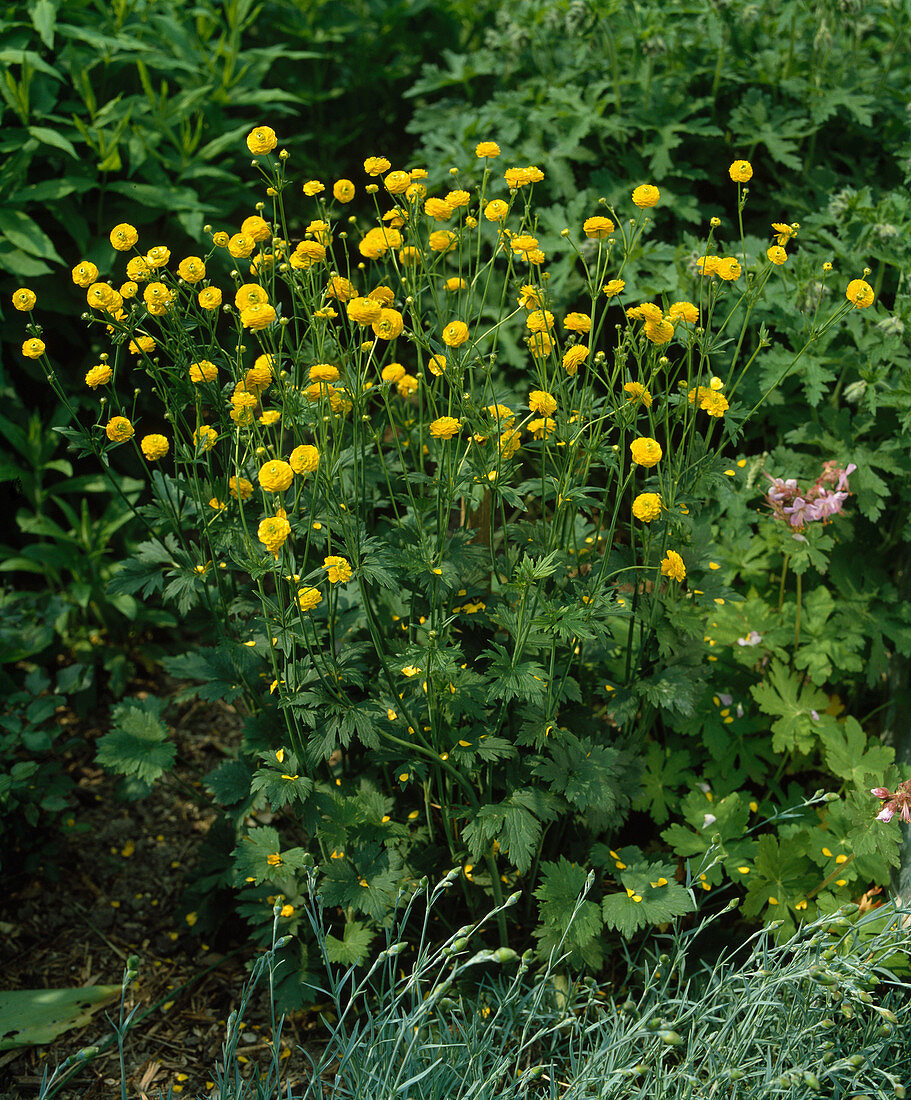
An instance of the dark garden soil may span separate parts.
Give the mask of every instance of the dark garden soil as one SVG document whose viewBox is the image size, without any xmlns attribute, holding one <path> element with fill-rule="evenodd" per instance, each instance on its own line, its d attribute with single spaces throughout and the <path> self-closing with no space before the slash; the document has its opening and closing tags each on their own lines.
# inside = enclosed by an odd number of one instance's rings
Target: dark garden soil
<svg viewBox="0 0 911 1100">
<path fill-rule="evenodd" d="M 141 1020 L 131 1029 L 125 1044 L 127 1093 L 132 1100 L 153 1100 L 173 1088 L 174 1097 L 219 1096 L 212 1071 L 221 1054 L 227 1016 L 237 1004 L 255 949 L 244 941 L 242 927 L 207 943 L 176 917 L 185 880 L 192 875 L 196 851 L 217 817 L 195 793 L 201 789 L 200 778 L 228 755 L 239 739 L 240 719 L 231 706 L 184 704 L 173 728 L 179 761 L 173 776 L 159 783 L 150 797 L 129 803 L 117 799 L 117 781 L 93 763 L 95 739 L 105 731 L 100 721 L 83 722 L 74 714 L 63 710 L 58 719 L 85 737 L 84 755 L 70 755 L 66 765 L 78 786 L 66 838 L 37 874 L 17 873 L 5 858 L 0 898 L 0 987 L 6 990 L 120 984 L 128 956 L 141 956 L 138 980 L 128 989 L 127 1009 L 138 1004 Z M 116 1002 L 95 1012 L 91 1024 L 66 1031 L 51 1046 L 0 1052 L 0 1100 L 35 1098 L 46 1066 L 52 1068 L 83 1047 L 105 1044 L 113 1034 L 104 1012 L 117 1016 Z M 56 1095 L 71 1100 L 120 1096 L 120 1072 L 116 1043 L 112 1043 L 74 1075 Z M 250 1008 L 239 1049 L 243 1075 L 252 1075 L 269 1047 L 268 1001 L 259 990 Z M 281 1038 L 287 1053 L 287 1081 L 299 1080 L 302 1058 L 295 1048 L 318 1039 L 321 1024 L 314 1013 L 303 1013 L 286 1022 Z M 130 695 L 152 692 L 162 698 L 177 688 L 174 681 L 133 683 Z"/>
</svg>

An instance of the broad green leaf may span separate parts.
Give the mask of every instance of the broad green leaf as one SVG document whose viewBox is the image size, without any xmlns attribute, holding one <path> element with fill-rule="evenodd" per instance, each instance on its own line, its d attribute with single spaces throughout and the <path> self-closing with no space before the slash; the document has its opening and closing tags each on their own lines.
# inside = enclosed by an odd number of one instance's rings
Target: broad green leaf
<svg viewBox="0 0 911 1100">
<path fill-rule="evenodd" d="M 114 1001 L 121 993 L 121 984 L 74 988 L 0 991 L 0 1050 L 10 1050 L 25 1046 L 49 1044 L 69 1029 L 89 1024 L 93 1013 L 99 1008 Z"/>
<path fill-rule="evenodd" d="M 49 236 L 39 227 L 35 221 L 21 210 L 0 207 L 0 232 L 16 247 L 29 255 L 63 264 L 64 263 Z"/>
<path fill-rule="evenodd" d="M 330 934 L 325 939 L 327 959 L 331 962 L 341 964 L 346 966 L 359 964 L 367 955 L 375 934 L 365 925 L 357 921 L 350 921 L 345 924 L 342 940 Z"/>
<path fill-rule="evenodd" d="M 755 917 L 763 913 L 768 920 L 785 916 L 788 907 L 793 908 L 806 901 L 806 894 L 819 885 L 819 873 L 807 856 L 805 842 L 799 837 L 790 837 L 787 842 L 780 845 L 776 837 L 766 834 L 759 838 L 756 856 L 746 877 L 740 880 L 747 885 L 747 894 L 743 904 L 744 916 Z"/>
<path fill-rule="evenodd" d="M 112 730 L 98 740 L 96 760 L 119 774 L 136 777 L 145 783 L 151 784 L 172 767 L 176 753 L 176 746 L 167 740 L 169 731 L 161 717 L 166 704 L 164 700 L 151 696 L 144 699 L 127 698 L 112 709 Z"/>
<path fill-rule="evenodd" d="M 750 691 L 754 699 L 764 713 L 777 716 L 771 727 L 774 736 L 772 746 L 775 752 L 795 751 L 808 754 L 814 746 L 820 731 L 819 715 L 824 712 L 828 704 L 828 698 L 825 693 L 811 685 L 802 683 L 802 677 L 792 672 L 782 662 L 774 661 L 770 668 L 768 679 L 763 683 L 751 686 Z"/>
<path fill-rule="evenodd" d="M 851 785 L 862 787 L 866 776 L 879 780 L 895 759 L 895 750 L 877 743 L 868 748 L 868 741 L 859 723 L 852 717 L 848 717 L 844 722 L 828 727 L 821 732 L 826 764 L 831 771 Z"/>
<path fill-rule="evenodd" d="M 670 864 L 642 862 L 628 865 L 619 875 L 625 892 L 607 895 L 602 902 L 602 915 L 606 925 L 616 929 L 628 938 L 641 927 L 669 922 L 675 917 L 694 911 L 695 905 L 691 892 L 674 880 L 675 868 Z"/>
</svg>

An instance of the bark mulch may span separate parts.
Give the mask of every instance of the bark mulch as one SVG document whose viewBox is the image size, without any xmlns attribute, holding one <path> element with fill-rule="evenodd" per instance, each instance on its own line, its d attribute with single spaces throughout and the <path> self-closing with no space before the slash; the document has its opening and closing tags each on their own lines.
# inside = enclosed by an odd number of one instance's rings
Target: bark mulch
<svg viewBox="0 0 911 1100">
<path fill-rule="evenodd" d="M 219 1059 L 228 1015 L 236 1007 L 255 949 L 244 941 L 242 925 L 206 943 L 176 916 L 185 879 L 193 873 L 195 854 L 217 816 L 194 793 L 202 788 L 199 778 L 227 756 L 239 739 L 240 718 L 231 706 L 208 703 L 182 706 L 174 728 L 179 760 L 174 775 L 161 781 L 148 798 L 126 803 L 116 798 L 117 781 L 93 763 L 95 739 L 104 732 L 104 726 L 62 710 L 57 719 L 85 736 L 86 751 L 70 755 L 67 765 L 77 785 L 77 803 L 65 838 L 47 864 L 34 874 L 4 872 L 0 898 L 0 989 L 54 988 L 121 983 L 126 959 L 134 953 L 142 957 L 138 977 L 128 991 L 127 1008 L 140 1004 L 139 1014 L 159 1005 L 131 1030 L 125 1043 L 127 1095 L 133 1100 L 154 1100 L 172 1088 L 174 1097 L 219 1096 L 212 1070 Z M 36 1097 L 45 1067 L 52 1068 L 83 1047 L 103 1044 L 113 1033 L 104 1011 L 117 1018 L 117 1002 L 96 1012 L 89 1025 L 64 1032 L 51 1046 L 0 1052 L 0 1100 L 21 1100 Z M 57 1095 L 65 1100 L 94 1100 L 120 1096 L 120 1069 L 115 1043 L 79 1070 Z M 258 1073 L 257 1058 L 265 1057 L 271 1042 L 267 1000 L 260 990 L 251 1004 L 239 1049 L 243 1075 Z M 287 1051 L 287 1080 L 300 1080 L 302 1058 L 295 1048 L 317 1038 L 321 1023 L 314 1013 L 301 1013 L 286 1021 L 281 1040 Z M 132 684 L 130 695 L 152 690 L 160 696 L 174 690 L 174 682 Z"/>
</svg>

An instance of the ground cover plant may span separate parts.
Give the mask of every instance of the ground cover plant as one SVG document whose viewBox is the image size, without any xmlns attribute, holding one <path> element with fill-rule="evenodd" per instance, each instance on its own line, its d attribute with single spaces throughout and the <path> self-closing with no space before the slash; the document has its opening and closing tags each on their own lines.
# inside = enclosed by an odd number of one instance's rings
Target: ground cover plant
<svg viewBox="0 0 911 1100">
<path fill-rule="evenodd" d="M 737 955 L 707 962 L 699 958 L 699 940 L 711 922 L 705 918 L 687 932 L 675 928 L 644 952 L 625 952 L 623 986 L 569 977 L 560 965 L 559 946 L 532 977 L 533 952 L 478 949 L 477 934 L 495 912 L 435 943 L 429 918 L 462 873 L 459 868 L 432 886 L 425 880 L 399 899 L 384 948 L 361 966 L 338 964 L 313 874 L 309 875 L 306 912 L 326 970 L 319 989 L 326 1035 L 317 1046 L 288 1053 L 282 1042 L 283 1021 L 273 1014 L 263 1059 L 254 1075 L 244 1072 L 241 1037 L 256 984 L 266 985 L 274 1006 L 282 900 L 275 900 L 270 948 L 260 956 L 227 1025 L 223 1049 L 210 1083 L 223 1098 L 397 1095 L 487 1098 L 493 1096 L 702 1097 L 721 1087 L 732 1097 L 835 1095 L 905 1096 L 909 1058 L 908 1036 L 897 1015 L 907 994 L 908 932 L 894 907 L 858 918 L 854 905 L 810 923 L 786 943 L 776 945 L 771 930 L 760 932 Z M 52 1100 L 99 1051 L 87 1046 L 44 1075 L 38 1096 Z M 138 1031 L 124 1001 L 140 964 L 131 958 L 124 973 L 119 1018 L 107 1043 L 117 1042 L 124 1081 L 124 1052 Z M 590 879 L 569 920 L 578 916 Z"/>
<path fill-rule="evenodd" d="M 99 395 L 91 423 L 51 370 L 47 377 L 74 424 L 61 430 L 79 453 L 109 467 L 125 444 L 146 467 L 150 494 L 138 510 L 150 536 L 111 581 L 109 592 L 147 598 L 160 591 L 182 617 L 199 608 L 217 642 L 163 662 L 170 673 L 200 682 L 184 694 L 239 703 L 248 715 L 242 749 L 206 780 L 225 813 L 221 850 L 195 884 L 193 920 L 210 929 L 226 889 L 237 888 L 241 912 L 267 936 L 272 896 L 282 893 L 288 932 L 300 932 L 304 880 L 315 863 L 323 899 L 341 914 L 331 947 L 339 962 L 363 959 L 402 887 L 443 860 L 461 864 L 460 907 L 470 919 L 521 883 L 524 895 L 513 929 L 501 908 L 497 932 L 504 946 L 521 925 L 544 959 L 563 935 L 590 866 L 600 873 L 565 942 L 571 963 L 600 969 L 618 939 L 693 911 L 680 871 L 687 858 L 701 892 L 737 893 L 745 917 L 777 921 L 782 933 L 886 882 L 898 856 L 898 830 L 877 822 L 870 787 L 899 789 L 892 748 L 870 746 L 858 721 L 824 713 L 829 701 L 811 687 L 831 670 L 817 651 L 791 654 L 769 634 L 770 660 L 748 663 L 744 689 L 773 723 L 726 697 L 712 653 L 735 595 L 722 572 L 718 525 L 749 462 L 731 451 L 806 352 L 876 301 L 867 268 L 833 276 L 840 294 L 816 313 L 789 357 L 766 366 L 775 310 L 755 329 L 767 289 L 788 269 L 797 223 L 749 227 L 750 162 L 730 163 L 728 224 L 713 216 L 694 264 L 668 269 L 651 252 L 660 187 L 638 183 L 621 211 L 603 201 L 553 240 L 554 252 L 572 256 L 587 297 L 567 312 L 552 298 L 533 194 L 543 169 L 503 166 L 497 143 L 484 140 L 441 195 L 428 194 L 425 169 L 396 169 L 385 156 L 369 156 L 357 181 L 295 178 L 274 130 L 263 124 L 247 134 L 265 196 L 235 232 L 209 226 L 207 247 L 173 265 L 167 245 L 148 246 L 129 222 L 109 231 L 109 282 L 89 259 L 73 266 L 72 281 L 86 290 L 90 322 L 111 339 L 84 384 Z M 794 577 L 823 561 L 849 495 L 852 465 L 835 454 L 810 493 L 773 479 L 769 499 Z M 160 701 L 125 699 L 98 758 L 146 792 L 174 759 Z M 306 942 L 286 946 L 282 1003 L 305 997 Z M 136 435 L 142 374 L 161 411 Z M 33 320 L 22 353 L 48 365 L 42 331 Z M 807 609 L 804 641 L 825 629 L 825 608 Z M 526 356 L 520 369 L 498 351 L 508 340 Z M 641 301 L 653 269 L 665 290 Z M 35 296 L 23 288 L 13 302 L 32 314 Z M 744 652 L 756 646 L 752 630 L 735 640 Z"/>
</svg>

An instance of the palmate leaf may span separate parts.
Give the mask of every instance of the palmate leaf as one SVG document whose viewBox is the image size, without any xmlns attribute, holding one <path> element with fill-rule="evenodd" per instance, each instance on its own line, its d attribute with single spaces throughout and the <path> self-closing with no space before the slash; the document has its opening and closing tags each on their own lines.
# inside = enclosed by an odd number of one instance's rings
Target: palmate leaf
<svg viewBox="0 0 911 1100">
<path fill-rule="evenodd" d="M 668 820 L 671 807 L 678 805 L 677 789 L 692 782 L 694 778 L 690 771 L 691 757 L 687 750 L 673 751 L 652 741 L 648 747 L 643 771 L 640 781 L 641 787 L 640 792 L 631 805 L 634 810 L 648 812 L 657 825 Z"/>
<path fill-rule="evenodd" d="M 362 923 L 352 920 L 345 924 L 341 940 L 330 934 L 326 934 L 325 941 L 326 956 L 330 962 L 347 966 L 360 964 L 369 952 L 370 945 L 375 937 L 375 933 Z"/>
<path fill-rule="evenodd" d="M 270 826 L 252 828 L 239 842 L 233 852 L 235 881 L 239 884 L 251 881 L 254 886 L 266 881 L 275 881 L 313 865 L 313 857 L 301 847 L 281 850 L 278 831 Z"/>
<path fill-rule="evenodd" d="M 868 741 L 859 723 L 849 716 L 844 722 L 828 726 L 821 733 L 826 765 L 837 776 L 851 785 L 861 787 L 866 776 L 870 776 L 878 782 L 894 760 L 895 752 L 893 748 L 878 744 L 868 747 Z"/>
<path fill-rule="evenodd" d="M 788 906 L 794 907 L 805 900 L 807 893 L 819 885 L 819 874 L 807 855 L 805 842 L 800 835 L 789 837 L 787 843 L 780 845 L 776 837 L 766 834 L 759 838 L 756 856 L 746 878 L 747 894 L 743 904 L 743 914 L 748 917 L 755 917 L 764 912 L 767 918 L 785 917 Z"/>
<path fill-rule="evenodd" d="M 807 753 L 812 750 L 821 731 L 820 718 L 813 718 L 813 711 L 820 715 L 828 705 L 828 698 L 825 693 L 811 685 L 802 683 L 802 678 L 791 672 L 782 662 L 772 661 L 767 682 L 749 687 L 751 694 L 763 712 L 777 717 L 771 727 L 773 734 L 772 748 L 776 752 L 796 752 Z"/>
<path fill-rule="evenodd" d="M 627 938 L 642 927 L 669 922 L 675 917 L 695 911 L 695 903 L 691 891 L 674 880 L 675 869 L 671 864 L 642 862 L 628 864 L 618 875 L 625 891 L 608 895 L 602 900 L 602 915 L 606 925 L 619 931 Z"/>
</svg>

